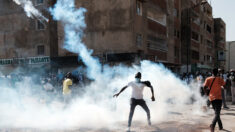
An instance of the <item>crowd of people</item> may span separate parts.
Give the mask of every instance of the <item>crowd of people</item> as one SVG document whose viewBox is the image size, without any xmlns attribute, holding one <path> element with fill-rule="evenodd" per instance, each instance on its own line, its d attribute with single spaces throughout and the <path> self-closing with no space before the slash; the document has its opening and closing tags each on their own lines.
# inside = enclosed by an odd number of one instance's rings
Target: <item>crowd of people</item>
<svg viewBox="0 0 235 132">
<path fill-rule="evenodd" d="M 224 70 L 220 69 L 218 69 L 218 76 L 222 78 L 224 80 L 225 84 L 225 85 L 224 89 L 222 89 L 222 97 L 224 101 L 223 102 L 223 106 L 224 108 L 228 108 L 226 102 L 226 100 L 231 100 L 233 105 L 235 105 L 235 70 L 231 69 L 230 71 L 225 72 Z M 203 96 L 205 94 L 203 90 L 203 85 L 206 79 L 207 78 L 213 75 L 213 73 L 209 72 L 202 73 L 200 72 L 196 72 L 195 74 L 191 73 L 185 73 L 180 76 L 181 80 L 188 84 L 195 83 L 195 82 L 199 84 L 200 90 L 201 95 Z"/>
<path fill-rule="evenodd" d="M 0 82 L 3 87 L 8 88 L 15 89 L 18 93 L 21 89 L 22 90 L 22 85 L 27 85 L 31 88 L 28 89 L 35 97 L 39 97 L 41 99 L 48 100 L 45 102 L 50 102 L 54 99 L 59 99 L 64 100 L 64 96 L 67 90 L 72 88 L 73 90 L 73 94 L 80 94 L 79 92 L 83 91 L 82 90 L 82 86 L 86 83 L 88 79 L 82 74 L 76 71 L 77 72 L 69 72 L 65 74 L 59 73 L 61 74 L 49 74 L 45 75 L 31 74 L 21 74 L 23 73 L 4 75 L 0 75 Z M 73 84 L 72 86 L 68 86 L 66 90 L 65 80 L 69 78 Z M 26 86 L 25 87 L 23 90 L 26 90 Z M 27 80 L 31 80 L 29 81 L 27 83 Z"/>
<path fill-rule="evenodd" d="M 196 82 L 201 89 L 200 90 L 201 96 L 205 96 L 209 99 L 207 104 L 209 108 L 211 104 L 215 112 L 215 116 L 210 127 L 212 132 L 213 132 L 216 124 L 218 121 L 219 129 L 223 129 L 222 122 L 220 118 L 220 114 L 221 108 L 229 109 L 225 101 L 231 100 L 233 106 L 235 103 L 235 70 L 231 70 L 228 72 L 224 72 L 224 70 L 215 68 L 212 72 L 200 73 L 199 71 L 195 74 L 190 73 L 181 75 L 180 77 L 185 83 L 189 85 Z M 65 74 L 56 74 L 58 75 L 51 74 L 44 76 L 32 75 L 28 76 L 23 74 L 15 74 L 0 76 L 0 83 L 4 86 L 17 89 L 17 83 L 22 83 L 27 77 L 31 78 L 32 84 L 39 86 L 47 93 L 49 98 L 51 98 L 52 94 L 56 95 L 61 95 L 63 101 L 67 105 L 73 95 L 77 95 L 83 90 L 82 88 L 84 84 L 88 81 L 93 81 L 88 79 L 83 75 L 78 72 L 74 73 L 69 72 Z M 143 87 L 150 87 L 152 94 L 152 100 L 155 101 L 154 95 L 153 88 L 150 82 L 146 81 L 142 82 L 141 80 L 141 73 L 137 73 L 135 78 L 136 80 L 131 82 L 126 86 L 121 89 L 119 93 L 115 94 L 114 97 L 116 97 L 128 87 L 132 87 L 132 93 L 130 113 L 129 117 L 128 126 L 130 130 L 130 128 L 133 115 L 136 105 L 139 105 L 143 107 L 147 114 L 148 120 L 149 125 L 151 125 L 150 118 L 150 112 L 148 107 L 143 99 Z"/>
</svg>

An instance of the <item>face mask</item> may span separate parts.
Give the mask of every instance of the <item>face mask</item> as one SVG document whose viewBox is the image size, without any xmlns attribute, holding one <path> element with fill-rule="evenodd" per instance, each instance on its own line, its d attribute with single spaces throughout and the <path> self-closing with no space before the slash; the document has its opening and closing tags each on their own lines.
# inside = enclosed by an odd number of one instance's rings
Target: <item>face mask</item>
<svg viewBox="0 0 235 132">
<path fill-rule="evenodd" d="M 136 82 L 140 82 L 140 78 L 136 78 Z"/>
</svg>

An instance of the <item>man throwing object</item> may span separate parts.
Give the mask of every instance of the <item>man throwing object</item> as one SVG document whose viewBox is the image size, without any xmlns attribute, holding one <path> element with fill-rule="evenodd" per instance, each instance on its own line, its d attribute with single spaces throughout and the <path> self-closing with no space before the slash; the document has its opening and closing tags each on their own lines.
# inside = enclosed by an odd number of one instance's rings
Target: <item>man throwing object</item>
<svg viewBox="0 0 235 132">
<path fill-rule="evenodd" d="M 149 87 L 151 89 L 152 97 L 151 96 L 152 101 L 155 101 L 154 92 L 153 88 L 150 82 L 148 81 L 141 81 L 141 74 L 139 71 L 135 76 L 135 81 L 130 82 L 130 83 L 121 89 L 119 93 L 116 94 L 112 97 L 118 97 L 120 93 L 121 93 L 128 87 L 132 87 L 132 93 L 130 110 L 128 124 L 128 130 L 130 130 L 132 119 L 134 112 L 136 106 L 139 105 L 145 110 L 147 114 L 148 124 L 151 125 L 150 116 L 150 112 L 148 106 L 147 107 L 146 103 L 143 98 L 143 91 L 145 86 Z"/>
</svg>

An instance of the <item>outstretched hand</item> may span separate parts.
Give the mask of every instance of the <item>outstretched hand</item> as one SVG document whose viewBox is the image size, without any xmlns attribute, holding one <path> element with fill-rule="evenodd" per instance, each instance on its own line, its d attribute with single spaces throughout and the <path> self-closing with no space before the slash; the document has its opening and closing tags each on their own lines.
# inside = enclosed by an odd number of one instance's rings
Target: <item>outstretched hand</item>
<svg viewBox="0 0 235 132">
<path fill-rule="evenodd" d="M 118 93 L 114 95 L 112 96 L 114 97 L 118 97 L 119 95 L 119 93 Z"/>
<path fill-rule="evenodd" d="M 155 97 L 153 96 L 151 97 L 152 101 L 155 101 Z"/>
</svg>

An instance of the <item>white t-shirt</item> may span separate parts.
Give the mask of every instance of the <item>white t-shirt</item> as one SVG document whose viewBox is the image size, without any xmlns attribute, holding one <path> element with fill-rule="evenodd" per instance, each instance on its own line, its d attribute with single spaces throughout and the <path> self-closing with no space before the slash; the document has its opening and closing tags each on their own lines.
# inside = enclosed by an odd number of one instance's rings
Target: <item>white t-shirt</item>
<svg viewBox="0 0 235 132">
<path fill-rule="evenodd" d="M 132 87 L 132 96 L 130 97 L 137 99 L 143 99 L 143 92 L 144 88 L 146 85 L 142 83 L 138 83 L 138 82 L 133 81 L 127 84 L 129 85 L 126 85 Z"/>
</svg>

